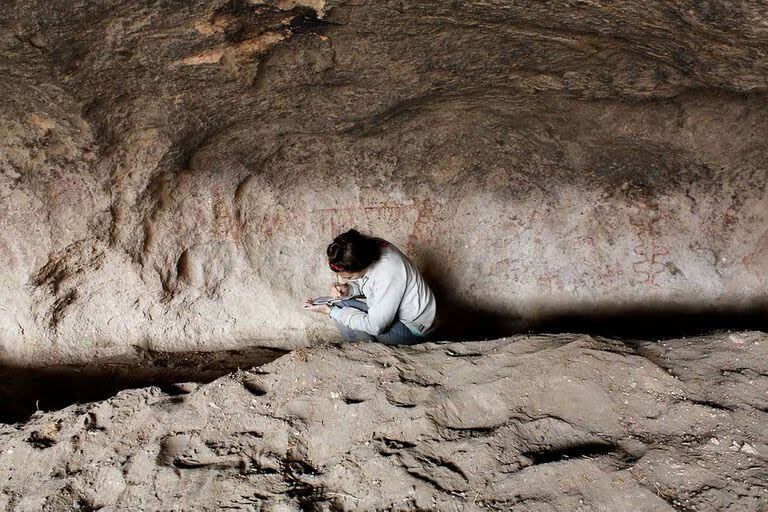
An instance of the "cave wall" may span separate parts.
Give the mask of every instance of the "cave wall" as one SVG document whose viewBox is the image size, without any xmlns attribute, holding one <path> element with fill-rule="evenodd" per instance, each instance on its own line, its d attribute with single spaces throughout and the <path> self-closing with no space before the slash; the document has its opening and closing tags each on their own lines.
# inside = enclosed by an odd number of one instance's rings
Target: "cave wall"
<svg viewBox="0 0 768 512">
<path fill-rule="evenodd" d="M 168 350 L 258 344 L 291 348 L 334 338 L 329 323 L 300 309 L 304 297 L 324 291 L 332 276 L 324 262 L 324 248 L 334 234 L 352 226 L 390 239 L 413 257 L 436 289 L 444 318 L 457 330 L 487 329 L 486 322 L 522 330 L 553 315 L 646 308 L 765 308 L 768 282 L 768 6 L 748 2 L 436 1 L 432 2 L 287 0 L 256 2 L 232 0 L 211 2 L 75 2 L 9 1 L 0 6 L 0 337 L 0 357 L 17 361 L 76 360 L 126 353 L 134 347 Z"/>
</svg>

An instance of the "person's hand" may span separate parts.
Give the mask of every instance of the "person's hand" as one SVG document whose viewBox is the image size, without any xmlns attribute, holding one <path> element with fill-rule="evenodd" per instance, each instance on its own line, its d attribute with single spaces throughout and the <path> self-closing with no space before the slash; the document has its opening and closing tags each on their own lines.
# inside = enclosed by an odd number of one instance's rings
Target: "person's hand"
<svg viewBox="0 0 768 512">
<path fill-rule="evenodd" d="M 348 284 L 340 283 L 333 283 L 331 287 L 331 296 L 335 298 L 340 298 L 345 297 L 349 295 L 350 289 Z"/>
<path fill-rule="evenodd" d="M 308 298 L 303 305 L 304 309 L 314 312 L 321 313 L 325 314 L 327 317 L 330 313 L 330 307 L 324 304 L 322 305 L 312 305 L 312 298 Z"/>
</svg>

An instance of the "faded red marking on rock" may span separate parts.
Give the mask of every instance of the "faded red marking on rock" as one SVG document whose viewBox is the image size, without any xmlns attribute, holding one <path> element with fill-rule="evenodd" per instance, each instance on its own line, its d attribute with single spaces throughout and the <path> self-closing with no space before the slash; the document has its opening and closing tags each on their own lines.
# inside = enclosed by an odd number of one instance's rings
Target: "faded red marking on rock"
<svg viewBox="0 0 768 512">
<path fill-rule="evenodd" d="M 618 283 L 625 273 L 620 263 L 611 263 L 613 264 L 608 264 L 598 270 L 595 275 L 595 279 L 596 283 L 602 286 L 607 286 Z"/>
<path fill-rule="evenodd" d="M 435 227 L 435 217 L 432 203 L 426 200 L 417 202 L 418 215 L 413 227 L 406 246 L 406 251 L 410 253 L 416 248 L 417 243 L 431 240 L 433 231 Z"/>
<path fill-rule="evenodd" d="M 657 276 L 665 271 L 665 265 L 659 259 L 670 254 L 667 246 L 659 242 L 661 231 L 660 221 L 662 217 L 659 213 L 657 204 L 649 204 L 647 210 L 635 215 L 629 215 L 629 222 L 635 228 L 638 235 L 641 239 L 640 243 L 632 250 L 640 259 L 632 262 L 632 272 L 638 279 L 637 284 L 659 287 L 660 286 L 656 281 Z"/>
<path fill-rule="evenodd" d="M 344 207 L 327 208 L 314 210 L 313 214 L 320 218 L 323 231 L 332 236 L 336 236 L 344 229 L 353 225 L 361 226 L 381 224 L 385 226 L 402 227 L 404 221 L 410 216 L 415 218 L 407 230 L 407 240 L 404 250 L 408 253 L 414 252 L 418 243 L 430 241 L 435 224 L 434 210 L 430 200 L 419 200 L 412 203 L 389 203 L 374 205 L 355 205 Z"/>
<path fill-rule="evenodd" d="M 635 254 L 643 258 L 632 263 L 632 268 L 634 273 L 641 278 L 640 284 L 659 286 L 655 278 L 665 270 L 665 266 L 656 259 L 660 257 L 668 255 L 670 251 L 665 247 L 657 247 L 651 243 L 648 247 L 639 247 L 634 249 Z"/>
<path fill-rule="evenodd" d="M 215 237 L 219 240 L 233 240 L 239 247 L 242 243 L 243 223 L 238 220 L 235 208 L 231 202 L 224 200 L 220 191 L 216 188 L 213 192 L 214 202 L 213 206 L 214 220 L 213 232 Z"/>
<path fill-rule="evenodd" d="M 284 224 L 283 216 L 278 213 L 267 213 L 260 218 L 259 230 L 266 238 L 273 238 L 276 233 L 281 230 Z"/>
<path fill-rule="evenodd" d="M 564 290 L 564 285 L 562 279 L 558 273 L 549 271 L 544 273 L 537 276 L 536 281 L 538 285 L 556 289 L 562 291 Z"/>
<path fill-rule="evenodd" d="M 768 269 L 768 229 L 761 236 L 756 244 L 754 249 L 742 258 L 742 262 L 747 268 L 752 273 L 759 276 L 764 276 L 765 270 Z"/>
</svg>

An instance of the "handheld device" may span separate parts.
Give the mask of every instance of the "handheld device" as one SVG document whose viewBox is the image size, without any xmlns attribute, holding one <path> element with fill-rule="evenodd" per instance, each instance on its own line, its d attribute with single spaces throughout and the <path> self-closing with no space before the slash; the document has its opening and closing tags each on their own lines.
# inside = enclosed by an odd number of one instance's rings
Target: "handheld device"
<svg viewBox="0 0 768 512">
<path fill-rule="evenodd" d="M 312 305 L 332 305 L 336 303 L 340 302 L 345 299 L 332 297 L 330 296 L 323 296 L 312 299 Z"/>
</svg>

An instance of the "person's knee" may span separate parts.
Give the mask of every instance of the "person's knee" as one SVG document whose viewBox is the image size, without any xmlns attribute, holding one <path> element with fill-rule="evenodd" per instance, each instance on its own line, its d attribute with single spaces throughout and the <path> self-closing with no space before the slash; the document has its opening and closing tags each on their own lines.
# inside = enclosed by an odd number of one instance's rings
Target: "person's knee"
<svg viewBox="0 0 768 512">
<path fill-rule="evenodd" d="M 411 345 L 419 343 L 421 341 L 419 337 L 414 334 L 401 322 L 396 321 L 386 330 L 381 334 L 373 337 L 380 343 L 391 345 Z"/>
<path fill-rule="evenodd" d="M 337 329 L 341 335 L 343 341 L 351 342 L 358 341 L 372 341 L 373 337 L 367 333 L 350 328 L 335 319 L 333 319 Z"/>
<path fill-rule="evenodd" d="M 388 337 L 382 336 L 374 337 L 376 341 L 383 344 L 392 345 L 412 345 L 416 344 L 421 343 L 421 340 L 416 339 L 408 337 L 394 337 L 390 336 Z"/>
</svg>

